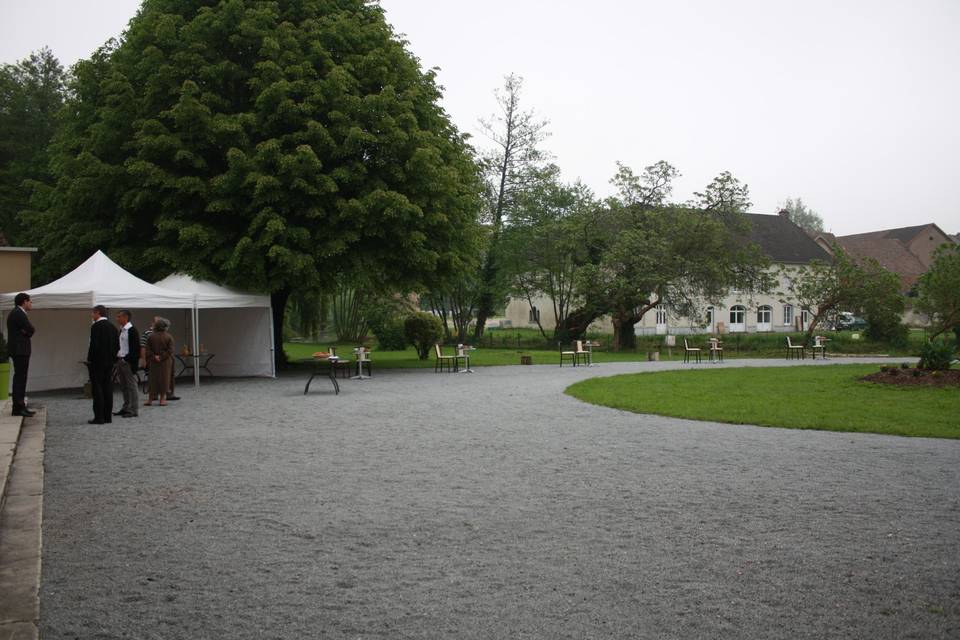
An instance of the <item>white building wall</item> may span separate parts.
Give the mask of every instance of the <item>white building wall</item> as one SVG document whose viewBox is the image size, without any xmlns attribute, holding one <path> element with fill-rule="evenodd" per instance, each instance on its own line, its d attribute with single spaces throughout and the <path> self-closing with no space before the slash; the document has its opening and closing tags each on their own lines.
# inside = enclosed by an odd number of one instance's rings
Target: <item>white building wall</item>
<svg viewBox="0 0 960 640">
<path fill-rule="evenodd" d="M 807 327 L 801 325 L 802 310 L 798 302 L 789 298 L 789 272 L 805 268 L 801 265 L 787 267 L 787 275 L 777 268 L 772 271 L 778 279 L 772 293 L 762 295 L 741 293 L 732 291 L 714 308 L 714 322 L 708 327 L 707 317 L 694 319 L 675 316 L 668 311 L 666 321 L 666 332 L 672 334 L 732 332 L 731 321 L 731 309 L 736 306 L 743 306 L 743 331 L 747 333 L 768 332 L 786 332 L 802 330 Z M 505 316 L 514 327 L 537 327 L 536 322 L 532 321 L 529 302 L 525 299 L 510 299 Z M 534 300 L 533 304 L 539 311 L 541 323 L 546 331 L 552 331 L 556 325 L 556 319 L 550 299 L 543 296 Z M 652 335 L 658 333 L 656 310 L 650 310 L 635 327 L 636 335 Z M 609 317 L 604 317 L 591 324 L 591 330 L 603 333 L 612 333 L 613 327 Z M 768 326 L 758 323 L 758 311 L 761 307 L 769 307 L 770 322 Z M 788 305 L 793 311 L 784 311 Z"/>
</svg>

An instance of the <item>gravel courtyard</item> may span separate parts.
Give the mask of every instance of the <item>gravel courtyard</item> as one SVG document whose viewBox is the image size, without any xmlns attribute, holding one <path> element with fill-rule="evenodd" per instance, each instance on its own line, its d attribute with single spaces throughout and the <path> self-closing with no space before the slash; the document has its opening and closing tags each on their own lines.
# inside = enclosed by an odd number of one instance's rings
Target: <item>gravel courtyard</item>
<svg viewBox="0 0 960 640">
<path fill-rule="evenodd" d="M 625 363 L 586 368 L 528 367 L 480 368 L 471 376 L 412 370 L 376 371 L 373 380 L 344 382 L 336 398 L 327 379 L 315 379 L 309 396 L 302 395 L 304 375 L 270 380 L 219 380 L 195 390 L 183 384 L 182 400 L 164 408 L 141 407 L 141 418 L 90 427 L 90 402 L 65 395 L 37 398 L 48 407 L 41 628 L 44 639 L 569 638 L 960 638 L 960 441 L 733 426 L 636 415 L 584 404 L 563 394 L 564 387 L 588 376 L 680 367 L 670 363 Z M 739 361 L 726 367 L 784 365 L 783 361 Z"/>
</svg>

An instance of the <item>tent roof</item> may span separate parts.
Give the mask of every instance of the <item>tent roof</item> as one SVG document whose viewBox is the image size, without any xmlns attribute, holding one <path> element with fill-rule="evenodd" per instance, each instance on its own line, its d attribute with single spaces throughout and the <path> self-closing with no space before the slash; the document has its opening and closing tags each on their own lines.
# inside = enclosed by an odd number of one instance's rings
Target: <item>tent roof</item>
<svg viewBox="0 0 960 640">
<path fill-rule="evenodd" d="M 156 286 L 175 291 L 197 295 L 198 308 L 271 307 L 270 296 L 242 292 L 207 281 L 198 281 L 189 275 L 177 273 L 171 275 L 156 283 Z"/>
<path fill-rule="evenodd" d="M 28 291 L 35 309 L 62 309 L 81 308 L 88 309 L 100 303 L 109 308 L 193 308 L 193 294 L 175 291 L 156 286 L 138 278 L 120 267 L 100 250 L 75 269 L 58 280 L 48 284 Z M 17 292 L 0 294 L 0 305 L 10 306 Z"/>
</svg>

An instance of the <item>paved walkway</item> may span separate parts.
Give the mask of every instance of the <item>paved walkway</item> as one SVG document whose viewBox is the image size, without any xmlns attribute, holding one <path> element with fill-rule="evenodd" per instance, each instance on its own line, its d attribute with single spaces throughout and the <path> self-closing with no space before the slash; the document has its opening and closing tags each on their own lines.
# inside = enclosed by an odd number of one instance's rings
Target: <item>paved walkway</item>
<svg viewBox="0 0 960 640">
<path fill-rule="evenodd" d="M 960 441 L 734 426 L 637 415 L 583 404 L 561 393 L 566 386 L 588 376 L 683 367 L 672 363 L 624 363 L 577 369 L 550 367 L 479 368 L 473 376 L 378 370 L 373 380 L 345 382 L 337 398 L 322 379 L 303 397 L 304 377 L 216 382 L 197 391 L 183 386 L 181 402 L 141 410 L 141 419 L 87 426 L 89 402 L 65 397 L 48 398 L 41 630 L 44 638 L 485 638 L 950 638 L 960 634 Z M 783 365 L 778 361 L 738 361 L 725 367 Z"/>
</svg>

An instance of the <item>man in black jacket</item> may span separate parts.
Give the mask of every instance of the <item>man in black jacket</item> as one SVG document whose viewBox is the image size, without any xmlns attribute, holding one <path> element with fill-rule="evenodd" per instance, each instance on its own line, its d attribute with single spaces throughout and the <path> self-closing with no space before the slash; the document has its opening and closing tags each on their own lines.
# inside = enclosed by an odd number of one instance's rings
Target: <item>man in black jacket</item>
<svg viewBox="0 0 960 640">
<path fill-rule="evenodd" d="M 91 424 L 102 424 L 112 422 L 113 389 L 112 379 L 119 349 L 119 331 L 109 320 L 106 308 L 102 305 L 96 305 L 92 311 L 92 322 L 87 359 L 90 373 L 93 401 L 94 419 L 87 422 Z"/>
<path fill-rule="evenodd" d="M 7 316 L 7 326 L 8 348 L 14 366 L 13 387 L 13 415 L 28 417 L 33 416 L 35 412 L 28 409 L 25 402 L 26 385 L 31 351 L 31 338 L 36 332 L 26 313 L 32 309 L 32 302 L 29 295 L 25 293 L 18 293 L 15 298 L 15 309 Z"/>
<path fill-rule="evenodd" d="M 132 313 L 128 310 L 123 310 L 116 314 L 117 325 L 119 329 L 119 348 L 116 365 L 123 398 L 123 405 L 120 411 L 113 413 L 126 418 L 137 417 L 139 409 L 139 395 L 135 373 L 138 369 L 140 350 L 140 337 L 138 331 L 132 322 Z"/>
</svg>

